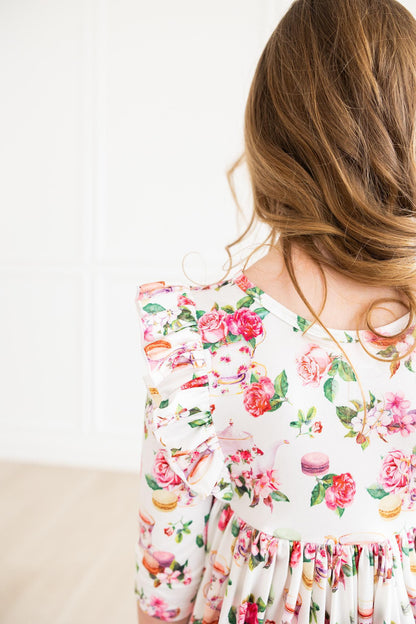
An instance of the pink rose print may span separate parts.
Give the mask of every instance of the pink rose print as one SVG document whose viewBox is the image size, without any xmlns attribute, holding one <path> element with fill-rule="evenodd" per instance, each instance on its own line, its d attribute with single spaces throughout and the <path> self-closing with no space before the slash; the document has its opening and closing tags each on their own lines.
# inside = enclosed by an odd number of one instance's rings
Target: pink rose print
<svg viewBox="0 0 416 624">
<path fill-rule="evenodd" d="M 312 426 L 312 432 L 315 433 L 321 433 L 323 429 L 321 421 L 315 421 Z"/>
<path fill-rule="evenodd" d="M 196 305 L 194 301 L 188 297 L 185 296 L 181 294 L 178 298 L 178 305 L 181 306 L 191 305 L 195 306 Z"/>
<path fill-rule="evenodd" d="M 338 475 L 334 474 L 328 474 L 321 477 L 316 477 L 317 482 L 312 491 L 310 506 L 322 503 L 324 501 L 329 509 L 335 510 L 339 517 L 343 515 L 346 506 L 352 503 L 356 490 L 356 484 L 351 474 L 349 472 Z"/>
<path fill-rule="evenodd" d="M 263 376 L 259 377 L 258 381 L 251 384 L 244 390 L 244 398 L 243 400 L 245 408 L 252 416 L 257 417 L 270 410 L 271 408 L 270 400 L 273 396 L 275 392 L 274 385 L 268 377 Z"/>
<path fill-rule="evenodd" d="M 301 559 L 302 555 L 301 542 L 297 540 L 293 542 L 292 549 L 290 557 L 290 567 L 296 567 Z"/>
<path fill-rule="evenodd" d="M 333 480 L 333 484 L 325 491 L 325 502 L 330 509 L 340 508 L 342 509 L 351 504 L 356 491 L 356 487 L 355 482 L 350 473 L 344 473 L 340 475 L 334 475 Z"/>
<path fill-rule="evenodd" d="M 224 531 L 227 526 L 229 521 L 233 514 L 233 509 L 229 506 L 223 509 L 220 516 L 218 523 L 218 528 L 220 531 Z"/>
<path fill-rule="evenodd" d="M 397 449 L 389 452 L 384 456 L 378 479 L 380 483 L 386 491 L 393 492 L 405 488 L 408 484 L 410 475 L 409 472 L 409 461 L 407 456 L 401 450 Z"/>
<path fill-rule="evenodd" d="M 255 312 L 246 308 L 240 308 L 232 314 L 228 315 L 227 321 L 230 332 L 235 335 L 242 335 L 247 341 L 260 335 L 263 333 L 262 318 Z"/>
<path fill-rule="evenodd" d="M 153 474 L 156 480 L 157 484 L 164 488 L 173 487 L 181 484 L 181 480 L 179 476 L 172 470 L 166 458 L 166 451 L 162 450 L 157 452 L 154 458 L 153 470 Z"/>
<path fill-rule="evenodd" d="M 214 309 L 203 314 L 198 320 L 198 325 L 202 338 L 203 342 L 210 343 L 210 344 L 215 343 L 224 339 L 228 333 L 227 319 L 228 315 L 225 311 Z"/>
<path fill-rule="evenodd" d="M 311 344 L 308 349 L 303 355 L 296 359 L 297 367 L 297 372 L 305 385 L 310 385 L 315 387 L 319 386 L 322 378 L 330 367 L 333 360 L 324 349 L 317 345 Z"/>
<path fill-rule="evenodd" d="M 257 618 L 258 611 L 258 607 L 257 603 L 245 601 L 238 608 L 237 620 L 237 624 L 258 624 L 258 616 Z"/>
</svg>

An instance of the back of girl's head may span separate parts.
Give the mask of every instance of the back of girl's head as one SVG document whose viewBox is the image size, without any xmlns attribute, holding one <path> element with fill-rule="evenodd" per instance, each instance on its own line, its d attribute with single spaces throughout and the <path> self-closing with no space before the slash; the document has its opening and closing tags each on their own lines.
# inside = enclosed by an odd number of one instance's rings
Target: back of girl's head
<svg viewBox="0 0 416 624">
<path fill-rule="evenodd" d="M 312 253 L 317 242 L 338 270 L 374 284 L 382 277 L 386 285 L 398 285 L 400 280 L 416 279 L 416 164 L 415 160 L 416 82 L 416 21 L 402 5 L 392 0 L 295 0 L 270 37 L 258 63 L 247 101 L 245 120 L 245 153 L 254 193 L 254 208 L 258 217 L 272 226 L 284 237 L 289 237 Z"/>
<path fill-rule="evenodd" d="M 286 266 L 299 294 L 314 314 L 300 290 L 293 272 L 290 250 L 293 242 L 320 265 L 325 265 L 359 282 L 395 288 L 407 297 L 411 312 L 416 315 L 416 301 L 413 294 L 416 287 L 416 127 L 416 21 L 408 10 L 395 0 L 295 0 L 269 38 L 257 64 L 246 104 L 244 132 L 245 146 L 244 152 L 227 173 L 235 200 L 231 175 L 242 160 L 246 160 L 253 193 L 253 213 L 247 229 L 227 249 L 241 241 L 257 220 L 270 226 L 271 246 L 278 242 L 283 252 Z"/>
</svg>

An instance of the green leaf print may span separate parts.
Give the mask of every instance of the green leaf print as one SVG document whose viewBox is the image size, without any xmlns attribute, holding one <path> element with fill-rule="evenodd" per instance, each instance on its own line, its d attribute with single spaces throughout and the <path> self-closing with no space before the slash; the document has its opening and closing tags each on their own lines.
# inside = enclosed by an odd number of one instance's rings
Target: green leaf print
<svg viewBox="0 0 416 624">
<path fill-rule="evenodd" d="M 325 488 L 322 482 L 320 480 L 314 487 L 311 494 L 310 506 L 312 506 L 320 503 L 324 500 L 325 496 Z"/>
<path fill-rule="evenodd" d="M 264 602 L 260 596 L 256 601 L 258 606 L 258 611 L 262 612 L 265 611 L 266 607 L 266 605 Z"/>
<path fill-rule="evenodd" d="M 256 310 L 253 311 L 259 315 L 262 320 L 268 313 L 269 315 L 269 311 L 266 309 L 262 307 L 254 309 Z"/>
<path fill-rule="evenodd" d="M 339 359 L 334 359 L 327 373 L 330 376 L 335 376 L 336 373 L 338 368 L 339 363 Z"/>
<path fill-rule="evenodd" d="M 278 490 L 275 490 L 270 493 L 271 498 L 276 501 L 289 501 L 289 498 L 282 492 Z"/>
<path fill-rule="evenodd" d="M 412 360 L 410 356 L 404 363 L 405 367 L 411 372 L 416 372 L 416 370 L 412 368 Z"/>
<path fill-rule="evenodd" d="M 333 377 L 329 377 L 325 382 L 323 387 L 325 396 L 329 401 L 333 402 L 335 397 L 336 392 L 338 389 L 338 384 L 337 380 Z"/>
<path fill-rule="evenodd" d="M 336 412 L 339 419 L 344 426 L 350 429 L 351 429 L 351 421 L 357 414 L 357 412 L 347 406 L 337 406 L 336 408 Z"/>
<path fill-rule="evenodd" d="M 309 622 L 312 623 L 312 617 L 314 621 L 317 622 L 317 613 L 320 609 L 319 604 L 312 599 L 311 597 L 311 601 L 309 615 Z"/>
<path fill-rule="evenodd" d="M 235 606 L 231 606 L 228 613 L 228 620 L 230 624 L 236 624 L 237 619 L 236 616 L 236 608 Z"/>
<path fill-rule="evenodd" d="M 201 310 L 196 310 L 196 318 L 197 320 L 206 313 L 204 312 L 206 311 Z"/>
<path fill-rule="evenodd" d="M 274 411 L 280 407 L 283 403 L 284 402 L 281 398 L 276 395 L 274 395 L 270 401 L 270 410 L 267 411 Z"/>
<path fill-rule="evenodd" d="M 324 484 L 326 486 L 331 486 L 333 482 L 333 477 L 336 476 L 336 473 L 329 473 L 325 475 L 320 479 Z"/>
<path fill-rule="evenodd" d="M 317 411 L 315 406 L 312 406 L 308 411 L 306 419 L 306 421 L 304 422 L 308 423 L 312 420 L 316 413 L 316 411 Z"/>
<path fill-rule="evenodd" d="M 169 405 L 169 401 L 167 398 L 166 400 L 162 400 L 159 405 L 159 408 L 162 409 L 168 406 Z"/>
<path fill-rule="evenodd" d="M 256 296 L 260 296 L 264 291 L 259 288 L 260 287 L 254 286 L 253 287 L 247 288 L 247 292 L 251 295 Z"/>
<path fill-rule="evenodd" d="M 254 298 L 251 296 L 246 296 L 237 301 L 236 306 L 237 309 L 239 309 L 243 307 L 250 307 L 254 302 Z"/>
<path fill-rule="evenodd" d="M 303 331 L 311 324 L 306 319 L 298 315 L 297 318 L 297 324 L 301 331 Z"/>
<path fill-rule="evenodd" d="M 233 314 L 235 310 L 234 311 L 234 307 L 228 304 L 227 305 L 221 306 L 221 309 L 226 312 L 230 314 Z"/>
<path fill-rule="evenodd" d="M 212 423 L 212 419 L 211 412 L 208 411 L 205 418 L 201 418 L 191 421 L 188 422 L 188 425 L 193 428 L 210 424 Z"/>
<path fill-rule="evenodd" d="M 143 310 L 150 314 L 154 314 L 165 310 L 167 309 L 157 303 L 149 303 L 144 306 L 143 305 Z"/>
<path fill-rule="evenodd" d="M 181 312 L 178 314 L 176 318 L 190 323 L 195 324 L 195 318 L 191 312 L 188 308 L 182 308 Z"/>
<path fill-rule="evenodd" d="M 150 488 L 154 490 L 163 489 L 150 474 L 145 474 L 146 481 Z"/>
<path fill-rule="evenodd" d="M 356 377 L 353 370 L 349 364 L 346 361 L 342 360 L 339 363 L 338 367 L 338 371 L 341 378 L 346 381 L 356 381 Z"/>
<path fill-rule="evenodd" d="M 248 566 L 250 570 L 251 571 L 255 569 L 264 559 L 258 555 L 254 556 L 255 555 L 251 554 L 249 559 Z"/>
<path fill-rule="evenodd" d="M 286 372 L 284 369 L 275 379 L 274 384 L 275 390 L 277 395 L 281 397 L 285 397 L 287 393 L 288 389 L 288 384 Z"/>
<path fill-rule="evenodd" d="M 250 384 L 255 383 L 259 382 L 258 381 L 258 377 L 255 373 L 251 373 L 250 382 Z"/>
<path fill-rule="evenodd" d="M 357 434 L 357 432 L 351 429 L 352 430 L 350 430 L 343 436 L 346 437 L 353 437 L 355 438 Z"/>
<path fill-rule="evenodd" d="M 341 517 L 345 511 L 345 508 L 336 507 L 335 510 L 339 517 Z"/>
<path fill-rule="evenodd" d="M 195 540 L 198 547 L 202 547 L 204 546 L 204 542 L 203 537 L 201 534 L 198 534 Z"/>
<path fill-rule="evenodd" d="M 233 518 L 231 526 L 231 531 L 233 536 L 236 537 L 238 536 L 240 530 L 238 522 L 235 518 L 234 520 Z"/>
<path fill-rule="evenodd" d="M 377 499 L 381 499 L 388 495 L 388 492 L 384 490 L 381 486 L 377 484 L 373 484 L 373 485 L 367 488 L 366 488 L 368 492 L 373 498 Z"/>
</svg>

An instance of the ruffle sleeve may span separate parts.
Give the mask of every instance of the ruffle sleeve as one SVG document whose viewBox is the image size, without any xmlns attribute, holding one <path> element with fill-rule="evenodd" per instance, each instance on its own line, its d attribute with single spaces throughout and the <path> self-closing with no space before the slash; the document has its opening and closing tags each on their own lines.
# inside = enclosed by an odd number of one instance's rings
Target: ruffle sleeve
<svg viewBox="0 0 416 624">
<path fill-rule="evenodd" d="M 204 498 L 212 494 L 224 500 L 231 500 L 232 490 L 230 477 L 212 419 L 212 413 L 216 406 L 211 403 L 208 375 L 211 363 L 209 350 L 204 349 L 202 338 L 198 328 L 197 309 L 189 289 L 183 285 L 166 285 L 164 281 L 139 284 L 137 288 L 135 300 L 140 320 L 141 351 L 144 368 L 143 378 L 153 401 L 152 419 L 150 425 L 155 436 L 166 451 L 167 460 L 171 468 L 187 485 L 194 495 Z"/>
</svg>

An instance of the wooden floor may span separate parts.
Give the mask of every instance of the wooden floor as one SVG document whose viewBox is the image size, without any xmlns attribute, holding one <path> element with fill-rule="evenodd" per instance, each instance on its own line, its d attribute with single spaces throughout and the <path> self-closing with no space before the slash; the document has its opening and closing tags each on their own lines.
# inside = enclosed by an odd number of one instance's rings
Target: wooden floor
<svg viewBox="0 0 416 624">
<path fill-rule="evenodd" d="M 135 571 L 134 548 L 138 536 L 137 513 L 138 475 L 76 468 L 5 462 L 0 463 L 0 624 L 137 624 L 134 578 Z"/>
</svg>

